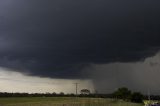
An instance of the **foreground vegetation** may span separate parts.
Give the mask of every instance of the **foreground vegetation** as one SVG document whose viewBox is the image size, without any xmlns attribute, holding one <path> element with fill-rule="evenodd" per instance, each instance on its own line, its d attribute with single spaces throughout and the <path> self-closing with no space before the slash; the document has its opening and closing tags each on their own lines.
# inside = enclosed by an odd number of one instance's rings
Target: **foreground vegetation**
<svg viewBox="0 0 160 106">
<path fill-rule="evenodd" d="M 68 97 L 11 97 L 9 98 L 0 98 L 0 106 L 143 106 L 143 104 L 139 104 L 127 102 L 125 102 L 121 100 L 110 99 L 96 98 L 84 98 Z"/>
</svg>

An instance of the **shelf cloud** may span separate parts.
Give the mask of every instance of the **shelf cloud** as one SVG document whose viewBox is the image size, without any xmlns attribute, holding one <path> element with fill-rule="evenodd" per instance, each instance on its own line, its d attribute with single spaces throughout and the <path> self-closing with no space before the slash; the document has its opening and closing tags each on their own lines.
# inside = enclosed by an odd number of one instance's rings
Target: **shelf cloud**
<svg viewBox="0 0 160 106">
<path fill-rule="evenodd" d="M 159 1 L 147 0 L 143 1 L 139 0 L 130 1 L 132 0 L 87 0 L 81 0 L 77 1 L 71 0 L 44 0 L 1 0 L 0 3 L 0 66 L 3 67 L 32 76 L 34 76 L 63 79 L 88 79 L 96 71 L 94 70 L 92 74 L 92 70 L 85 72 L 86 68 L 90 68 L 94 63 L 95 67 L 99 65 L 120 63 L 121 64 L 125 63 L 125 68 L 130 63 L 144 62 L 147 58 L 155 56 L 160 51 L 160 30 L 159 32 L 160 24 L 160 18 L 159 11 L 160 13 Z M 127 73 L 122 75 L 127 76 L 132 71 L 127 68 L 120 71 L 122 73 Z M 105 70 L 105 74 L 110 71 Z M 153 66 L 157 64 L 151 63 Z M 90 78 L 94 80 L 94 76 Z"/>
</svg>

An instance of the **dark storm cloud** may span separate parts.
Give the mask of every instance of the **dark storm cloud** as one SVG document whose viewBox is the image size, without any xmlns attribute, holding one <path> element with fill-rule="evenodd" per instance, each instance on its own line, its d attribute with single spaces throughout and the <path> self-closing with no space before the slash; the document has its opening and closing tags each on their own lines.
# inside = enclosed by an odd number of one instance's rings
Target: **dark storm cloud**
<svg viewBox="0 0 160 106">
<path fill-rule="evenodd" d="M 78 1 L 70 0 L 9 0 L 1 0 L 0 2 L 1 6 L 0 12 L 0 65 L 3 67 L 13 68 L 19 70 L 35 75 L 63 78 L 79 78 L 86 77 L 79 71 L 85 66 L 91 63 L 100 64 L 115 62 L 130 62 L 141 61 L 147 57 L 155 55 L 159 51 L 160 43 L 159 29 L 160 27 L 160 17 L 158 13 L 160 12 L 159 1 L 152 1 L 148 0 L 144 1 L 138 0 L 129 1 L 125 0 L 120 1 L 116 0 L 80 0 Z"/>
</svg>

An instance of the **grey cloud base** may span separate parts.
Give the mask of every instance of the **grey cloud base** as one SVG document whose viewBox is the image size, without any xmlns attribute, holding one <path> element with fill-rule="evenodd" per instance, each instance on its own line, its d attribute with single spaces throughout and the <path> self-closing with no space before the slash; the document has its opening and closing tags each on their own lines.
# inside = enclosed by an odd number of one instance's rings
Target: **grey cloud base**
<svg viewBox="0 0 160 106">
<path fill-rule="evenodd" d="M 70 0 L 56 0 L 52 1 L 48 0 L 13 0 L 1 0 L 0 3 L 0 42 L 0 66 L 18 70 L 25 73 L 29 73 L 31 75 L 52 77 L 55 78 L 67 78 L 71 79 L 82 78 L 88 78 L 82 71 L 85 67 L 93 63 L 96 64 L 106 64 L 116 62 L 132 62 L 143 61 L 147 57 L 153 56 L 159 51 L 160 43 L 159 29 L 160 27 L 160 17 L 158 13 L 160 12 L 159 1 L 144 0 L 146 1 L 136 0 L 132 1 L 124 0 L 120 1 L 116 0 L 91 0 L 87 1 L 83 0 L 76 1 Z"/>
</svg>

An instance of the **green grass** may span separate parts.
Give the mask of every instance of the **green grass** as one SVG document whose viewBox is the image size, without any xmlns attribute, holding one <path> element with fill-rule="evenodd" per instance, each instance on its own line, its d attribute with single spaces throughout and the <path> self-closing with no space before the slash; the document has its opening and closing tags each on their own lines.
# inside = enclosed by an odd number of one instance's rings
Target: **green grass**
<svg viewBox="0 0 160 106">
<path fill-rule="evenodd" d="M 143 104 L 137 104 L 121 101 L 117 101 L 110 99 L 87 98 L 79 98 L 63 97 L 23 97 L 19 98 L 18 97 L 14 98 L 0 98 L 0 106 L 143 106 Z"/>
</svg>

